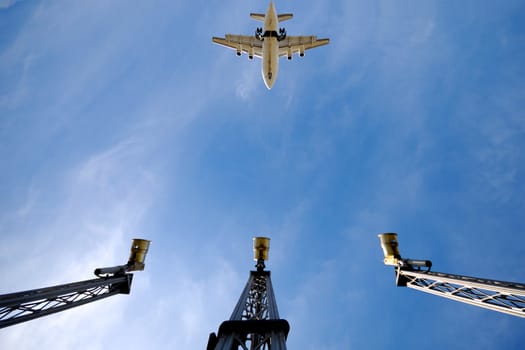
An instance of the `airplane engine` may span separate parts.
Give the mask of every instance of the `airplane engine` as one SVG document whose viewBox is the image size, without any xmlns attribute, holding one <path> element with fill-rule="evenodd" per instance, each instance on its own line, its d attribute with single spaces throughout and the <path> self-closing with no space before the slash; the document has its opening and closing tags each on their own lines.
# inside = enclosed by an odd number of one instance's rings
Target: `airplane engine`
<svg viewBox="0 0 525 350">
<path fill-rule="evenodd" d="M 248 57 L 251 61 L 253 59 L 253 55 L 248 55 Z"/>
<path fill-rule="evenodd" d="M 243 55 L 242 54 L 241 48 L 239 47 L 237 47 L 236 51 L 236 55 L 239 56 Z"/>
<path fill-rule="evenodd" d="M 252 47 L 249 51 L 248 56 L 249 59 L 252 60 L 254 56 L 254 51 Z"/>
<path fill-rule="evenodd" d="M 289 48 L 287 52 L 287 56 L 288 60 L 291 60 L 292 58 L 293 53 L 292 52 L 291 48 Z"/>
<path fill-rule="evenodd" d="M 304 57 L 305 53 L 305 51 L 304 47 L 305 46 L 301 47 L 299 51 L 299 55 L 300 57 Z"/>
</svg>

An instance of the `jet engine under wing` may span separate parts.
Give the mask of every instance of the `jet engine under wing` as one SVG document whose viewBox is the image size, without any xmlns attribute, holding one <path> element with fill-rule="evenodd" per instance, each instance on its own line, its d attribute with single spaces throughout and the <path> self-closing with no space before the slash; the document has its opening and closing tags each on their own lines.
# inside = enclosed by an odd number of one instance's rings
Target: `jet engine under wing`
<svg viewBox="0 0 525 350">
<path fill-rule="evenodd" d="M 226 34 L 224 38 L 213 37 L 212 41 L 217 44 L 236 50 L 238 55 L 239 55 L 243 52 L 247 53 L 250 56 L 262 57 L 262 41 L 258 39 L 254 36 L 238 35 Z"/>
<path fill-rule="evenodd" d="M 302 56 L 304 55 L 304 51 L 310 49 L 321 46 L 329 44 L 329 39 L 319 39 L 315 36 L 287 36 L 279 42 L 279 56 L 287 56 L 290 58 L 293 53 L 298 53 Z"/>
</svg>

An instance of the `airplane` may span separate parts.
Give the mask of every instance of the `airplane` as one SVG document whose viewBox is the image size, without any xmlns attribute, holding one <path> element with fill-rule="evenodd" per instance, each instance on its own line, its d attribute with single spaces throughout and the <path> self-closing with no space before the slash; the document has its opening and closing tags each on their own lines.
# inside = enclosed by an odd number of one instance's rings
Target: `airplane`
<svg viewBox="0 0 525 350">
<path fill-rule="evenodd" d="M 286 32 L 285 28 L 279 28 L 279 23 L 292 18 L 293 14 L 289 13 L 285 14 L 277 14 L 272 0 L 270 2 L 266 14 L 255 13 L 251 13 L 250 17 L 259 21 L 264 22 L 264 28 L 257 28 L 254 36 L 225 34 L 225 38 L 213 37 L 211 42 L 236 50 L 237 56 L 241 56 L 243 52 L 247 53 L 249 59 L 253 59 L 254 56 L 262 59 L 262 74 L 264 82 L 267 88 L 271 89 L 277 78 L 279 57 L 286 56 L 290 61 L 294 53 L 298 53 L 300 57 L 304 57 L 304 52 L 309 49 L 329 44 L 329 39 L 319 39 L 315 36 L 288 36 Z"/>
</svg>

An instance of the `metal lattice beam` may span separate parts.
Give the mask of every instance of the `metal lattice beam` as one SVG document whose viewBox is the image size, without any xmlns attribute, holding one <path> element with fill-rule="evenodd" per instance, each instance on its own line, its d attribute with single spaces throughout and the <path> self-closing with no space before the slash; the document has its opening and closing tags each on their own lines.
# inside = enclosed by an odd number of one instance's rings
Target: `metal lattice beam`
<svg viewBox="0 0 525 350">
<path fill-rule="evenodd" d="M 268 258 L 269 244 L 270 239 L 266 237 L 254 237 L 254 259 L 257 263 L 256 265 L 257 271 L 251 271 L 248 280 L 232 313 L 229 321 L 223 322 L 219 328 L 218 335 L 211 333 L 208 341 L 207 350 L 286 350 L 286 338 L 290 328 L 287 321 L 279 318 L 277 306 L 269 271 L 265 271 L 265 262 Z"/>
<path fill-rule="evenodd" d="M 278 315 L 270 315 L 268 305 L 268 291 L 267 284 L 269 280 L 269 275 L 252 275 L 250 278 L 250 287 L 248 291 L 247 297 L 244 302 L 244 306 L 242 309 L 242 313 L 240 318 L 236 315 L 234 319 L 251 320 L 257 320 L 274 319 L 278 318 Z"/>
<path fill-rule="evenodd" d="M 130 274 L 119 275 L 66 284 L 50 287 L 2 295 L 0 297 L 0 328 L 6 327 L 58 312 L 109 297 L 116 294 L 129 294 L 131 284 L 133 275 Z"/>
<path fill-rule="evenodd" d="M 242 349 L 245 350 L 286 350 L 286 339 L 289 329 L 289 323 L 285 320 L 279 319 L 279 316 L 272 285 L 269 271 L 251 271 L 249 279 L 229 320 L 222 323 L 219 329 L 218 336 L 212 334 L 207 349 L 222 350 Z"/>
<path fill-rule="evenodd" d="M 398 267 L 397 272 L 398 285 L 405 286 L 418 290 L 461 302 L 496 311 L 516 316 L 525 318 L 525 284 L 494 280 L 436 272 L 424 271 L 415 271 L 405 270 Z"/>
</svg>

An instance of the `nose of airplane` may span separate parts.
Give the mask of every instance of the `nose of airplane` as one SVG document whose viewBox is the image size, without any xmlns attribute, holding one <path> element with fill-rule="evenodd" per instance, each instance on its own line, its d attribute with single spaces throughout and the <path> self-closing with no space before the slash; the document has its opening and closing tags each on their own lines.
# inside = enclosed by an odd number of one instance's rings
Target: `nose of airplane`
<svg viewBox="0 0 525 350">
<path fill-rule="evenodd" d="M 262 77 L 264 77 L 264 82 L 266 86 L 269 90 L 273 87 L 275 80 L 273 77 L 271 72 L 270 72 Z"/>
</svg>

